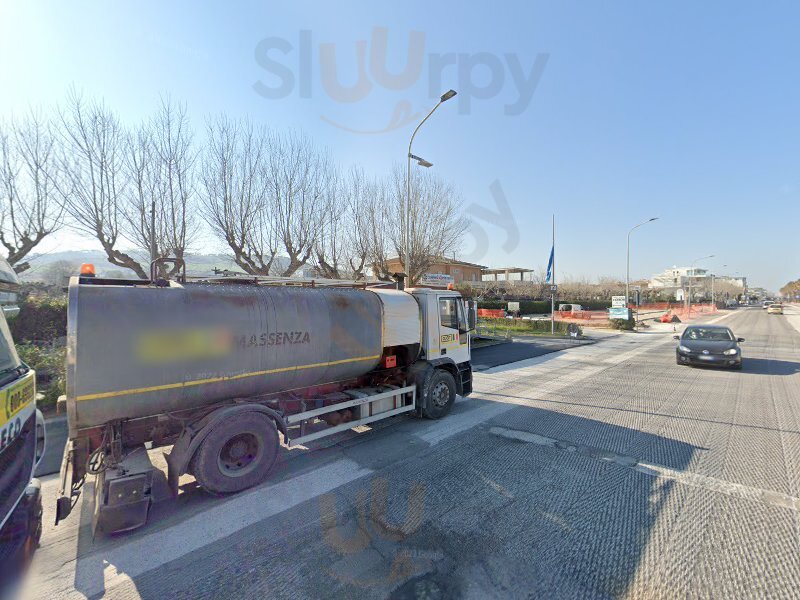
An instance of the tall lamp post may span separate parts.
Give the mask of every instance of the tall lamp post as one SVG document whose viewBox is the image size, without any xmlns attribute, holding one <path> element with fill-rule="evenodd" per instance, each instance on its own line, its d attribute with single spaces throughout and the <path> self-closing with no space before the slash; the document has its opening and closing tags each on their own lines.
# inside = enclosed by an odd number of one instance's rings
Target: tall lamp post
<svg viewBox="0 0 800 600">
<path fill-rule="evenodd" d="M 654 217 L 637 225 L 630 229 L 628 233 L 627 240 L 627 258 L 625 298 L 626 298 L 626 308 L 628 307 L 630 295 L 629 293 L 630 281 L 630 245 L 631 235 L 633 231 L 646 224 L 655 221 L 659 219 L 659 217 Z"/>
<path fill-rule="evenodd" d="M 457 92 L 451 89 L 441 96 L 439 101 L 421 122 L 417 126 L 414 130 L 410 139 L 407 156 L 407 193 L 405 207 L 405 241 L 404 245 L 406 277 L 410 286 L 411 282 L 410 257 L 410 213 L 411 191 L 411 159 L 417 160 L 420 166 L 431 168 L 432 163 L 413 155 L 411 151 L 413 142 L 417 133 L 422 126 L 440 106 L 444 102 L 456 96 Z"/>
<path fill-rule="evenodd" d="M 712 305 L 716 306 L 715 297 L 715 277 L 716 279 L 715 273 L 711 273 L 711 295 Z M 727 266 L 726 264 L 721 266 L 721 268 L 726 268 Z"/>
<path fill-rule="evenodd" d="M 691 312 L 692 292 L 693 284 L 692 279 L 694 275 L 695 264 L 702 260 L 710 259 L 715 257 L 715 255 L 709 255 L 694 260 L 691 264 L 691 269 L 689 277 L 689 290 L 687 308 L 687 315 L 690 316 Z"/>
</svg>

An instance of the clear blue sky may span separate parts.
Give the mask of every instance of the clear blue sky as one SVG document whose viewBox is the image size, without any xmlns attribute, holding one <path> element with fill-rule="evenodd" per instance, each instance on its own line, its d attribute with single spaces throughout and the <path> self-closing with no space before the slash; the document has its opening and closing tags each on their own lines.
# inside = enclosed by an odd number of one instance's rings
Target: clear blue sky
<svg viewBox="0 0 800 600">
<path fill-rule="evenodd" d="M 557 266 L 560 276 L 625 275 L 625 239 L 629 227 L 654 215 L 662 219 L 636 232 L 631 275 L 642 277 L 711 253 L 719 258 L 702 264 L 715 271 L 749 275 L 752 284 L 776 288 L 800 275 L 798 236 L 800 219 L 800 85 L 796 65 L 800 52 L 800 6 L 795 2 L 569 2 L 555 1 L 470 5 L 454 2 L 354 3 L 218 3 L 212 9 L 188 2 L 81 3 L 29 2 L 4 3 L 0 11 L 0 116 L 60 101 L 71 84 L 115 107 L 126 121 L 137 120 L 154 108 L 161 93 L 186 102 L 199 130 L 208 114 L 246 115 L 273 126 L 302 128 L 332 150 L 341 164 L 362 164 L 369 173 L 383 173 L 403 157 L 413 124 L 407 123 L 385 133 L 364 135 L 342 129 L 383 130 L 397 105 L 406 101 L 414 114 L 433 105 L 429 87 L 431 62 L 451 52 L 459 65 L 442 68 L 441 92 L 453 86 L 461 95 L 442 107 L 417 137 L 414 151 L 435 163 L 434 170 L 460 187 L 466 204 L 495 208 L 489 185 L 497 179 L 502 186 L 520 233 L 519 243 L 504 249 L 504 230 L 477 219 L 492 241 L 480 262 L 493 266 L 545 266 L 550 248 L 550 214 L 555 211 L 557 224 Z M 375 53 L 374 28 L 388 28 L 387 73 L 400 72 L 407 63 L 409 35 L 419 31 L 415 48 L 423 58 L 420 74 L 394 88 L 368 64 Z M 357 81 L 356 43 L 365 40 L 365 96 L 345 103 L 323 87 L 324 76 L 350 87 Z M 503 114 L 520 97 L 511 69 L 524 78 L 530 73 L 538 54 L 548 58 L 530 103 L 514 114 Z M 293 48 L 283 55 L 272 40 L 265 55 L 284 66 L 283 78 L 268 70 L 255 51 L 262 39 L 278 38 Z M 335 44 L 337 73 L 320 66 L 320 44 Z M 266 99 L 253 88 L 257 81 L 273 89 L 284 81 L 286 97 Z M 301 31 L 309 32 L 310 71 L 301 66 Z M 69 246 L 85 242 L 64 234 L 50 245 Z M 472 255 L 472 237 L 467 237 L 462 255 Z"/>
</svg>

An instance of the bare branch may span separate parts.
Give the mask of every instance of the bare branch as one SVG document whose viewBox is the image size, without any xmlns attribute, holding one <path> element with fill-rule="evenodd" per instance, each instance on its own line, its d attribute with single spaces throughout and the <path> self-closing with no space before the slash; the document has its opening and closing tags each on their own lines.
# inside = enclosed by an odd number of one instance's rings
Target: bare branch
<svg viewBox="0 0 800 600">
<path fill-rule="evenodd" d="M 56 192 L 62 178 L 58 144 L 51 123 L 34 110 L 22 122 L 12 122 L 0 132 L 0 243 L 6 248 L 8 261 L 19 273 L 29 266 L 23 259 L 45 238 L 63 226 L 64 209 L 60 197 Z"/>
</svg>

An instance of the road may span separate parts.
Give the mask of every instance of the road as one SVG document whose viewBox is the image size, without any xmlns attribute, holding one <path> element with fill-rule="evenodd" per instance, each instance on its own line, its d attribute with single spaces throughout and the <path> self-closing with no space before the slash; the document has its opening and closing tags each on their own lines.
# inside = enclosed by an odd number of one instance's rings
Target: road
<svg viewBox="0 0 800 600">
<path fill-rule="evenodd" d="M 473 397 L 459 401 L 449 417 L 437 422 L 402 419 L 316 447 L 285 452 L 270 483 L 230 498 L 210 498 L 186 480 L 179 500 L 155 507 L 148 526 L 129 534 L 91 540 L 91 502 L 85 498 L 67 522 L 52 528 L 52 501 L 57 484 L 53 475 L 44 481 L 46 530 L 29 577 L 28 597 L 199 598 L 340 598 L 719 597 L 797 597 L 800 581 L 800 331 L 789 322 L 800 322 L 800 310 L 792 307 L 793 316 L 766 315 L 761 309 L 741 309 L 721 318 L 744 342 L 745 367 L 742 373 L 676 366 L 671 332 L 664 325 L 477 373 Z"/>
</svg>

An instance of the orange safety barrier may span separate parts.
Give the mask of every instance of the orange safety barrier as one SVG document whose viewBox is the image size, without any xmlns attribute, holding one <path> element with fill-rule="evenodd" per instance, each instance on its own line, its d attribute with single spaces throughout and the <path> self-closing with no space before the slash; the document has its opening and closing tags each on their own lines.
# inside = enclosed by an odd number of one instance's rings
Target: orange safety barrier
<svg viewBox="0 0 800 600">
<path fill-rule="evenodd" d="M 601 311 L 556 311 L 555 315 L 555 319 L 561 321 L 571 321 L 582 322 L 596 320 L 608 320 L 608 311 L 603 310 Z"/>
<path fill-rule="evenodd" d="M 480 317 L 504 318 L 506 315 L 505 310 L 501 309 L 483 309 L 479 308 L 476 314 Z"/>
<path fill-rule="evenodd" d="M 700 316 L 717 313 L 718 311 L 716 304 L 694 304 L 688 309 L 682 306 L 670 309 L 666 314 L 676 316 L 683 321 L 691 320 Z"/>
</svg>

